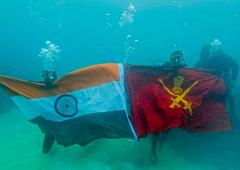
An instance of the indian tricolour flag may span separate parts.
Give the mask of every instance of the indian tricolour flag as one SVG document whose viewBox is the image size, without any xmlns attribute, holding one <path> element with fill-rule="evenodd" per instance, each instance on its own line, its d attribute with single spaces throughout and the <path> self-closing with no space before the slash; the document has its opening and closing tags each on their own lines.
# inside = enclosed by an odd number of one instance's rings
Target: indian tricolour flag
<svg viewBox="0 0 240 170">
<path fill-rule="evenodd" d="M 67 146 L 74 144 L 85 145 L 96 139 L 103 138 L 137 138 L 129 118 L 127 98 L 124 81 L 124 69 L 122 64 L 100 64 L 75 71 L 66 75 L 51 85 L 47 85 L 43 83 L 31 82 L 26 81 L 4 76 L 0 76 L 0 85 L 10 92 L 12 99 L 28 120 L 38 125 L 45 134 L 52 136 L 56 139 L 58 143 Z"/>
</svg>

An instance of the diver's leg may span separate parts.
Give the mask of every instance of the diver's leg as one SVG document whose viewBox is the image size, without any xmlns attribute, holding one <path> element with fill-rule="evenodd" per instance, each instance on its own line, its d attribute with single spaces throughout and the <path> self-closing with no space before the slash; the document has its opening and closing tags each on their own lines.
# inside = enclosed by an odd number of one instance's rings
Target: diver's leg
<svg viewBox="0 0 240 170">
<path fill-rule="evenodd" d="M 45 134 L 43 143 L 42 147 L 42 151 L 44 154 L 48 153 L 51 149 L 53 145 L 55 140 L 53 136 L 48 134 Z"/>
<path fill-rule="evenodd" d="M 239 122 L 236 109 L 237 109 L 236 106 L 235 99 L 234 101 L 233 88 L 234 86 L 232 85 L 231 80 L 229 80 L 230 75 L 226 75 L 224 79 L 225 83 L 225 84 L 227 95 L 226 99 L 227 107 L 229 113 L 229 117 L 232 124 L 233 130 L 234 130 L 236 126 Z"/>
<path fill-rule="evenodd" d="M 152 134 L 151 151 L 151 161 L 152 163 L 156 163 L 157 161 L 157 151 L 158 141 L 160 133 L 156 133 Z"/>
<path fill-rule="evenodd" d="M 156 163 L 157 161 L 157 151 L 158 143 L 161 147 L 162 146 L 164 141 L 165 141 L 166 137 L 167 137 L 168 131 L 164 132 L 155 133 L 152 135 L 152 139 L 151 152 L 151 159 L 152 163 Z"/>
<path fill-rule="evenodd" d="M 236 127 L 236 126 L 239 122 L 236 111 L 236 104 L 234 98 L 234 97 L 231 91 L 229 89 L 227 96 L 227 102 L 230 114 L 230 119 L 233 125 L 233 128 Z"/>
</svg>

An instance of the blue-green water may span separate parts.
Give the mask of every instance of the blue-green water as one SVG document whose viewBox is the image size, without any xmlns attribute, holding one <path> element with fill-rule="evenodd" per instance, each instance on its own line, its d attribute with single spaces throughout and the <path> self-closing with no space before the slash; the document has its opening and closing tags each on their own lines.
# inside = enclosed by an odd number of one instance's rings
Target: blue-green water
<svg viewBox="0 0 240 170">
<path fill-rule="evenodd" d="M 240 50 L 239 46 L 240 34 L 240 0 L 147 0 L 134 0 L 130 1 L 124 0 L 89 0 L 85 1 L 69 0 L 10 0 L 1 3 L 0 8 L 0 73 L 7 75 L 25 79 L 39 81 L 43 67 L 41 59 L 38 55 L 48 40 L 58 45 L 61 51 L 56 66 L 59 75 L 63 75 L 78 68 L 99 63 L 104 63 L 114 60 L 118 62 L 123 62 L 135 64 L 160 64 L 168 59 L 171 52 L 176 49 L 180 49 L 184 51 L 186 62 L 191 67 L 198 59 L 201 47 L 216 38 L 222 40 L 224 51 L 240 64 Z M 66 148 L 56 145 L 48 155 L 41 154 L 42 135 L 38 127 L 28 122 L 1 91 L 0 135 L 0 169 L 6 170 L 11 169 L 54 169 L 85 169 L 90 170 L 107 169 L 134 169 L 193 170 L 240 170 L 239 160 L 240 156 L 240 127 L 234 124 L 233 131 L 224 133 L 190 133 L 180 130 L 172 130 L 158 150 L 158 163 L 153 165 L 149 162 L 150 148 L 150 138 L 143 139 L 138 145 L 127 140 L 103 140 L 97 141 L 88 146 L 83 148 L 76 146 Z M 131 1 L 136 10 L 131 20 L 124 20 L 125 25 L 121 26 L 121 17 Z M 235 99 L 239 102 L 238 82 L 235 91 Z"/>
</svg>

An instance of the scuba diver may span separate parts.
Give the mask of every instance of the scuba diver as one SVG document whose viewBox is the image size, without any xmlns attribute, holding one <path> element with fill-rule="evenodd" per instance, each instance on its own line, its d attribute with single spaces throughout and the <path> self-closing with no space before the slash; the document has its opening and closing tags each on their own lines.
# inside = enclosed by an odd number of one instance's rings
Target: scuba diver
<svg viewBox="0 0 240 170">
<path fill-rule="evenodd" d="M 232 89 L 235 87 L 236 81 L 238 77 L 239 71 L 239 67 L 237 63 L 229 56 L 225 54 L 222 48 L 222 44 L 220 40 L 216 39 L 211 43 L 211 44 L 203 46 L 200 53 L 200 60 L 196 63 L 195 67 L 200 68 L 209 69 L 213 71 L 218 76 L 223 78 L 224 79 L 227 92 L 227 101 L 230 111 L 232 119 L 232 123 L 233 122 L 237 121 L 235 107 L 235 102 L 232 93 Z"/>
<path fill-rule="evenodd" d="M 52 83 L 57 80 L 57 76 L 56 69 L 55 65 L 57 60 L 58 60 L 59 54 L 61 51 L 58 45 L 55 44 L 48 40 L 48 41 L 45 42 L 45 48 L 42 48 L 38 56 L 41 58 L 43 64 L 43 68 L 42 75 L 43 82 L 46 86 L 51 88 Z M 44 153 L 48 153 L 51 149 L 53 145 L 55 140 L 53 136 L 52 135 L 48 133 L 49 134 L 45 134 L 42 148 L 42 152 Z"/>
<path fill-rule="evenodd" d="M 42 74 L 43 82 L 44 83 L 48 86 L 51 86 L 52 83 L 57 80 L 57 74 L 55 70 L 51 69 L 47 70 L 43 70 Z M 42 152 L 46 154 L 47 153 L 50 151 L 55 141 L 55 139 L 52 135 L 48 134 L 45 134 L 43 143 L 42 148 Z"/>
<path fill-rule="evenodd" d="M 234 86 L 238 76 L 239 72 L 239 67 L 237 63 L 229 56 L 224 53 L 222 49 L 220 44 L 215 42 L 214 44 L 214 42 L 210 44 L 212 45 L 206 45 L 202 47 L 200 55 L 200 59 L 195 66 L 195 67 L 200 68 L 210 69 L 214 71 L 218 76 L 223 77 L 227 84 L 225 85 L 229 85 Z"/>
<path fill-rule="evenodd" d="M 168 62 L 164 63 L 161 67 L 168 69 L 166 70 L 170 69 L 169 71 L 177 72 L 178 70 L 183 68 L 187 66 L 185 63 L 184 56 L 183 52 L 179 50 L 177 50 L 172 52 L 170 58 Z M 161 141 L 161 144 L 159 145 L 162 145 L 166 138 L 168 133 L 168 131 L 164 132 L 154 133 L 152 136 L 151 154 L 151 159 L 152 163 L 156 163 L 157 161 L 157 150 L 158 142 Z M 158 139 L 161 138 L 161 140 Z"/>
</svg>

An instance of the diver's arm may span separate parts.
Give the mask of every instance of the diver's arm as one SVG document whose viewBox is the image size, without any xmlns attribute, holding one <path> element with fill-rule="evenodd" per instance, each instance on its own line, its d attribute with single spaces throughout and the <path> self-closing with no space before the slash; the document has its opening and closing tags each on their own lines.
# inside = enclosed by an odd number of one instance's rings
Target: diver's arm
<svg viewBox="0 0 240 170">
<path fill-rule="evenodd" d="M 231 61 L 232 75 L 232 80 L 235 81 L 237 80 L 239 73 L 239 67 L 237 63 L 233 60 Z"/>
</svg>

